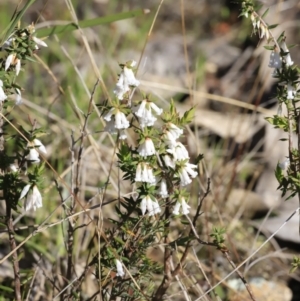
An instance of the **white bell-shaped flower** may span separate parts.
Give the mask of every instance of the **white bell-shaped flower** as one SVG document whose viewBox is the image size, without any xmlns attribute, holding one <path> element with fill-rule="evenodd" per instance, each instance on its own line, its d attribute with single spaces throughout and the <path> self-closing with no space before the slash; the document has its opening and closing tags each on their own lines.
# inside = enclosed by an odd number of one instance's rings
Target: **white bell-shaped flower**
<svg viewBox="0 0 300 301">
<path fill-rule="evenodd" d="M 156 179 L 153 173 L 153 170 L 148 163 L 141 162 L 137 165 L 135 181 L 138 182 L 144 182 L 152 184 L 156 183 Z"/>
<path fill-rule="evenodd" d="M 138 107 L 134 109 L 135 113 L 139 120 L 141 127 L 149 126 L 153 126 L 155 121 L 157 120 L 156 116 L 162 115 L 161 114 L 163 110 L 159 108 L 156 104 L 151 101 L 147 100 L 149 99 L 144 99 L 139 105 Z"/>
<path fill-rule="evenodd" d="M 173 155 L 173 157 L 175 161 L 179 161 L 189 159 L 189 155 L 187 150 L 184 145 L 180 142 L 176 142 L 175 146 L 173 148 L 167 149 L 167 152 Z"/>
<path fill-rule="evenodd" d="M 139 146 L 137 152 L 138 150 L 139 155 L 143 157 L 151 156 L 155 154 L 155 148 L 153 142 L 151 138 L 147 137 L 143 143 Z"/>
<path fill-rule="evenodd" d="M 287 89 L 287 99 L 291 100 L 295 98 L 296 91 L 295 91 L 294 87 L 290 84 L 288 82 Z"/>
<path fill-rule="evenodd" d="M 126 116 L 123 112 L 119 111 L 117 111 L 115 115 L 115 128 L 118 129 L 124 129 L 128 128 L 130 124 L 129 123 L 129 122 L 126 117 Z"/>
<path fill-rule="evenodd" d="M 167 198 L 169 195 L 167 187 L 167 184 L 165 179 L 162 179 L 160 185 L 160 187 L 158 193 L 162 198 Z"/>
<path fill-rule="evenodd" d="M 26 160 L 31 161 L 31 163 L 32 163 L 36 164 L 40 162 L 39 155 L 38 151 L 36 149 L 32 148 L 30 148 L 29 153 L 26 157 Z"/>
<path fill-rule="evenodd" d="M 164 164 L 165 162 L 166 167 L 169 167 L 173 169 L 175 168 L 176 164 L 175 160 L 173 158 L 172 159 L 170 155 L 164 155 L 163 158 Z"/>
<path fill-rule="evenodd" d="M 179 172 L 180 182 L 181 186 L 185 186 L 191 183 L 192 182 L 191 178 L 195 178 L 198 174 L 197 172 L 192 169 L 198 168 L 197 167 L 197 165 L 191 164 L 187 162 L 179 169 L 178 174 Z"/>
<path fill-rule="evenodd" d="M 41 208 L 42 206 L 42 196 L 38 189 L 36 185 L 35 184 L 31 190 L 31 184 L 27 184 L 23 189 L 21 193 L 20 198 L 21 199 L 26 196 L 25 203 L 24 202 L 25 211 L 28 211 L 32 209 L 35 211 L 37 208 Z"/>
<path fill-rule="evenodd" d="M 288 54 L 284 55 L 285 62 L 287 66 L 292 66 L 294 63 L 291 58 L 290 54 L 289 49 L 288 49 L 286 44 L 285 41 L 283 41 L 280 46 L 281 46 L 282 50 L 286 53 Z"/>
<path fill-rule="evenodd" d="M 152 198 L 148 195 L 144 197 L 141 202 L 140 206 L 143 216 L 148 210 L 149 216 L 154 216 L 152 215 L 157 214 L 161 212 L 161 209 L 156 199 L 152 200 Z"/>
<path fill-rule="evenodd" d="M 124 94 L 130 91 L 130 88 L 139 86 L 140 82 L 136 79 L 132 69 L 136 64 L 135 60 L 125 64 L 117 82 L 116 87 L 114 90 L 115 95 L 116 93 L 117 98 L 121 100 L 124 98 Z"/>
<path fill-rule="evenodd" d="M 47 154 L 47 151 L 45 147 L 39 139 L 34 139 L 33 142 L 35 148 L 38 148 L 39 151 L 44 154 Z"/>
<path fill-rule="evenodd" d="M 48 47 L 48 45 L 42 40 L 34 36 L 33 35 L 32 40 L 39 46 Z"/>
<path fill-rule="evenodd" d="M 7 71 L 10 66 L 10 65 L 14 65 L 15 66 L 16 74 L 17 75 L 19 74 L 21 67 L 21 61 L 17 56 L 15 53 L 11 53 L 7 58 L 5 64 L 5 71 Z"/>
<path fill-rule="evenodd" d="M 183 134 L 183 130 L 178 127 L 172 123 L 168 123 L 168 131 L 172 134 L 175 139 L 177 139 Z"/>
<path fill-rule="evenodd" d="M 181 213 L 185 215 L 189 214 L 189 209 L 191 208 L 186 202 L 184 197 L 180 197 L 179 201 L 178 199 L 173 209 L 173 212 L 171 212 L 175 215 L 179 215 L 180 214 L 180 210 L 181 208 Z"/>
<path fill-rule="evenodd" d="M 114 131 L 112 127 L 112 117 L 114 117 L 114 128 L 119 130 L 128 128 L 130 124 L 126 117 L 126 115 L 118 109 L 114 107 L 112 107 L 106 114 L 103 118 L 104 120 L 108 122 L 106 129 L 108 131 L 112 133 L 114 133 Z"/>
</svg>

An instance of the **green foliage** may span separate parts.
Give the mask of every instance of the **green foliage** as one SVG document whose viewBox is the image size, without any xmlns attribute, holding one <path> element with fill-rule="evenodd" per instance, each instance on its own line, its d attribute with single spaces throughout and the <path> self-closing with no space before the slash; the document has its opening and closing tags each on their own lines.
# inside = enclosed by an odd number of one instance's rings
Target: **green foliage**
<svg viewBox="0 0 300 301">
<path fill-rule="evenodd" d="M 274 117 L 266 117 L 265 120 L 267 121 L 276 128 L 279 128 L 285 131 L 286 132 L 288 132 L 289 128 L 289 126 L 288 121 L 286 117 L 282 117 L 277 115 L 272 116 Z"/>
<path fill-rule="evenodd" d="M 226 233 L 226 229 L 224 228 L 218 228 L 214 227 L 213 230 L 213 231 L 210 235 L 213 239 L 213 243 L 215 243 L 218 249 L 222 250 L 224 248 L 224 244 L 225 240 L 224 235 Z"/>
<path fill-rule="evenodd" d="M 144 15 L 148 13 L 148 11 L 143 9 L 139 9 L 134 11 L 124 12 L 103 17 L 94 18 L 94 19 L 78 21 L 78 24 L 73 23 L 69 23 L 65 25 L 58 25 L 47 28 L 42 28 L 38 30 L 37 31 L 37 35 L 40 37 L 50 36 L 56 34 L 62 34 L 70 32 L 76 30 L 80 28 L 86 28 L 95 26 L 100 25 L 107 24 L 118 21 L 136 17 Z"/>
<path fill-rule="evenodd" d="M 18 210 L 18 205 L 20 194 L 21 191 L 23 187 L 23 183 L 20 179 L 19 174 L 18 172 L 10 172 L 0 176 L 0 188 L 3 192 L 3 198 L 5 199 L 7 206 L 15 210 Z"/>
<path fill-rule="evenodd" d="M 20 11 L 15 11 L 15 12 L 9 24 L 6 29 L 2 32 L 0 39 L 1 39 L 1 45 L 3 45 L 3 44 L 13 33 L 18 23 L 21 19 L 25 13 L 34 2 L 36 2 L 36 0 L 28 0 L 26 4 L 24 6 Z"/>
<path fill-rule="evenodd" d="M 300 266 L 300 258 L 295 256 L 294 257 L 292 263 L 291 262 L 292 268 L 290 269 L 290 273 L 294 273 Z"/>
</svg>

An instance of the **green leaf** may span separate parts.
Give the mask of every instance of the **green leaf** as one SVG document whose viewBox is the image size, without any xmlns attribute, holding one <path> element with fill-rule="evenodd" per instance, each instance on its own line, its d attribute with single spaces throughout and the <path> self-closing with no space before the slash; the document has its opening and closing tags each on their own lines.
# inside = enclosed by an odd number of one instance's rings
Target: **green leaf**
<svg viewBox="0 0 300 301">
<path fill-rule="evenodd" d="M 274 50 L 274 46 L 264 46 L 265 49 L 270 50 Z"/>
<path fill-rule="evenodd" d="M 280 35 L 277 40 L 278 44 L 279 42 L 280 44 L 285 37 L 285 32 L 283 31 Z"/>
<path fill-rule="evenodd" d="M 195 164 L 197 164 L 202 160 L 204 159 L 204 154 L 199 154 L 195 160 Z"/>
<path fill-rule="evenodd" d="M 269 10 L 269 7 L 263 14 L 261 17 L 263 19 L 267 14 Z"/>
<path fill-rule="evenodd" d="M 2 285 L 0 285 L 0 290 L 8 292 L 15 292 L 13 291 L 15 290 L 10 287 Z"/>
<path fill-rule="evenodd" d="M 195 113 L 195 107 L 192 107 L 191 109 L 185 112 L 181 120 L 182 125 L 188 124 L 194 119 Z"/>
<path fill-rule="evenodd" d="M 21 10 L 17 12 L 15 12 L 12 18 L 12 19 L 7 27 L 3 32 L 3 33 L 1 36 L 1 45 L 6 41 L 14 30 L 17 24 L 27 10 L 36 0 L 28 0 L 27 2 Z"/>
<path fill-rule="evenodd" d="M 124 12 L 116 14 L 98 18 L 86 20 L 79 21 L 78 24 L 73 23 L 69 23 L 65 25 L 59 25 L 53 26 L 49 28 L 42 28 L 37 30 L 37 36 L 41 37 L 50 36 L 56 34 L 60 34 L 76 30 L 79 28 L 85 28 L 104 24 L 108 24 L 113 22 L 122 20 L 139 16 L 147 14 L 150 12 L 148 9 L 140 9 L 134 11 Z"/>
<path fill-rule="evenodd" d="M 277 27 L 279 25 L 277 24 L 272 24 L 274 25 L 270 25 L 269 24 L 268 29 L 272 29 Z"/>
<path fill-rule="evenodd" d="M 181 223 L 184 225 L 188 225 L 191 223 L 187 220 L 181 219 Z"/>
<path fill-rule="evenodd" d="M 278 182 L 281 183 L 284 176 L 283 177 L 283 172 L 278 163 L 275 170 L 275 176 Z"/>
</svg>

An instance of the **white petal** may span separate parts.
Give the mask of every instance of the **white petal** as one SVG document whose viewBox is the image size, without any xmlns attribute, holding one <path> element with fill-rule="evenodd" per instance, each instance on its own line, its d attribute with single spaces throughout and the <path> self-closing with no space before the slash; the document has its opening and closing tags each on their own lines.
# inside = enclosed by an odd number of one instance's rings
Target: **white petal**
<svg viewBox="0 0 300 301">
<path fill-rule="evenodd" d="M 141 182 L 142 180 L 142 163 L 139 163 L 137 166 L 135 180 L 137 182 Z"/>
<path fill-rule="evenodd" d="M 42 206 L 42 196 L 40 192 L 37 187 L 38 186 L 34 186 L 33 189 L 33 193 L 32 191 L 34 202 L 33 206 L 34 208 L 35 211 L 37 208 L 41 208 Z"/>
<path fill-rule="evenodd" d="M 151 105 L 151 109 L 153 109 L 157 115 L 162 115 L 160 114 L 164 111 L 162 109 L 158 107 L 155 103 L 151 102 L 150 107 Z"/>
<path fill-rule="evenodd" d="M 22 102 L 22 98 L 20 89 L 16 88 L 16 93 L 17 91 L 16 96 L 15 103 L 16 105 L 20 105 Z"/>
<path fill-rule="evenodd" d="M 160 186 L 160 190 L 159 190 L 158 194 L 161 195 L 162 198 L 167 198 L 169 196 L 167 188 L 166 180 L 164 179 L 162 179 L 161 182 Z"/>
<path fill-rule="evenodd" d="M 17 62 L 15 67 L 16 71 L 16 75 L 18 75 L 20 71 L 21 67 L 21 60 L 19 59 L 17 59 Z"/>
<path fill-rule="evenodd" d="M 179 173 L 180 178 L 180 182 L 181 186 L 185 186 L 191 183 L 192 181 L 189 176 L 187 172 L 183 167 Z"/>
<path fill-rule="evenodd" d="M 115 108 L 112 108 L 108 111 L 110 112 L 107 112 L 105 116 L 102 118 L 107 121 L 111 121 L 112 114 Z"/>
<path fill-rule="evenodd" d="M 27 184 L 23 189 L 22 191 L 19 199 L 22 199 L 28 192 L 31 186 L 30 184 Z"/>
<path fill-rule="evenodd" d="M 182 213 L 185 215 L 189 214 L 189 209 L 191 208 L 186 202 L 184 198 L 183 197 L 181 201 L 182 205 Z"/>
<path fill-rule="evenodd" d="M 152 204 L 153 204 L 153 208 L 154 214 L 157 214 L 161 212 L 161 209 L 158 202 L 157 201 L 153 201 Z"/>
<path fill-rule="evenodd" d="M 5 71 L 9 68 L 15 56 L 14 54 L 10 54 L 7 58 L 6 60 L 5 67 Z"/>
<path fill-rule="evenodd" d="M 33 38 L 32 38 L 34 42 L 38 45 L 45 47 L 48 47 L 48 45 L 42 40 L 34 36 Z"/>
<path fill-rule="evenodd" d="M 41 152 L 45 154 L 47 154 L 47 151 L 45 147 L 41 142 L 40 140 L 36 139 L 33 140 L 33 141 L 35 148 L 36 146 L 39 150 Z"/>
<path fill-rule="evenodd" d="M 29 153 L 26 157 L 26 158 L 28 161 L 32 161 L 32 163 L 36 163 L 40 162 L 39 155 L 39 153 L 33 148 L 32 147 L 29 151 Z"/>
<path fill-rule="evenodd" d="M 167 167 L 171 167 L 173 169 L 175 168 L 175 164 L 176 165 L 174 160 L 168 155 L 164 155 L 163 158 L 164 162 Z"/>
<path fill-rule="evenodd" d="M 147 207 L 147 201 L 146 197 L 144 197 L 141 202 L 140 207 L 141 210 L 143 215 L 145 214 Z"/>
<path fill-rule="evenodd" d="M 129 67 L 124 66 L 123 72 L 124 74 L 124 83 L 125 81 L 126 85 L 138 87 L 137 86 L 141 83 L 137 80 L 136 79 L 132 69 L 127 68 Z"/>
<path fill-rule="evenodd" d="M 148 197 L 147 195 L 147 200 L 146 198 L 147 204 L 147 208 L 149 215 L 150 216 L 154 215 L 154 209 L 152 200 L 149 195 Z"/>
<path fill-rule="evenodd" d="M 143 117 L 144 115 L 146 103 L 146 100 L 143 100 L 140 104 L 138 108 L 135 113 L 138 117 Z"/>
<path fill-rule="evenodd" d="M 150 156 L 155 154 L 155 148 L 152 139 L 148 138 L 146 138 L 144 143 L 141 144 L 138 148 L 139 155 L 143 157 Z"/>
<path fill-rule="evenodd" d="M 175 215 L 179 215 L 180 213 L 179 212 L 181 205 L 181 203 L 177 201 L 177 202 L 174 207 L 173 210 L 172 214 L 173 213 Z"/>
</svg>

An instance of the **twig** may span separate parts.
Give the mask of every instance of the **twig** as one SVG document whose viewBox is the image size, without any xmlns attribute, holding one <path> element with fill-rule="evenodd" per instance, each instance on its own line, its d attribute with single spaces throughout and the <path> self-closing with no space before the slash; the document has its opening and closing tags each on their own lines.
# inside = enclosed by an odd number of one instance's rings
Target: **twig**
<svg viewBox="0 0 300 301">
<path fill-rule="evenodd" d="M 222 279 L 207 291 L 203 295 L 193 301 L 198 301 L 202 299 L 218 286 L 231 276 L 234 273 L 239 269 L 264 247 L 279 231 L 283 228 L 300 209 L 300 207 L 298 207 L 285 221 L 266 241 L 255 251 L 250 255 L 242 262 L 232 271 L 229 273 Z"/>
<path fill-rule="evenodd" d="M 75 211 L 76 201 L 79 197 L 80 185 L 80 175 L 81 163 L 83 148 L 84 139 L 86 136 L 86 131 L 89 118 L 93 110 L 93 99 L 96 89 L 96 88 L 99 83 L 99 79 L 97 79 L 92 91 L 89 102 L 88 111 L 84 118 L 84 122 L 81 134 L 78 140 L 75 140 L 73 134 L 71 136 L 71 150 L 71 190 L 72 192 L 70 208 L 66 213 L 67 216 L 73 216 Z M 67 261 L 67 269 L 66 276 L 67 282 L 71 280 L 73 273 L 73 260 L 74 238 L 74 233 L 77 228 L 75 228 L 76 221 L 71 218 L 68 221 L 68 230 L 67 253 L 68 258 Z M 75 150 L 75 146 L 78 141 L 80 142 L 79 149 L 77 157 L 77 165 L 75 165 Z M 71 286 L 68 285 L 68 295 L 70 295 L 71 290 Z M 63 301 L 66 298 L 64 294 L 60 295 Z M 76 166 L 76 171 L 74 171 L 75 166 Z"/>
<path fill-rule="evenodd" d="M 14 285 L 15 297 L 16 301 L 21 301 L 21 289 L 20 274 L 18 257 L 17 250 L 16 252 L 17 246 L 16 241 L 14 236 L 14 232 L 12 214 L 10 205 L 6 202 L 6 223 L 8 231 L 10 245 L 11 251 L 14 251 L 12 257 L 14 276 Z"/>
<path fill-rule="evenodd" d="M 152 301 L 160 301 L 162 300 L 164 295 L 169 287 L 173 278 L 172 272 L 171 269 L 172 251 L 169 245 L 169 242 L 168 233 L 166 233 L 164 239 L 165 248 L 164 255 L 164 276 L 162 281 L 153 298 L 152 297 Z M 167 203 L 165 211 L 165 219 L 167 222 L 165 227 L 166 231 L 169 230 L 170 224 L 170 223 L 169 219 L 171 214 L 170 209 L 170 204 L 167 200 L 166 204 Z"/>
<path fill-rule="evenodd" d="M 203 241 L 200 239 L 195 228 L 196 227 L 196 223 L 198 219 L 201 214 L 201 210 L 203 203 L 203 202 L 210 192 L 210 178 L 208 178 L 207 181 L 207 186 L 206 190 L 204 194 L 198 203 L 198 204 L 196 212 L 192 222 L 188 216 L 186 216 L 190 223 L 191 228 L 190 231 L 189 236 L 195 235 L 198 241 L 202 244 L 207 245 L 211 245 L 211 243 L 214 247 L 215 245 L 216 244 Z M 187 243 L 187 244 L 184 251 L 179 263 L 178 264 L 172 273 L 173 276 L 176 276 L 179 272 L 184 264 L 185 261 L 187 257 L 188 253 L 189 250 L 192 245 L 192 240 Z"/>
<path fill-rule="evenodd" d="M 249 294 L 250 298 L 254 301 L 256 301 L 256 300 L 255 296 L 254 296 L 250 286 L 239 270 L 236 267 L 236 266 L 233 261 L 232 261 L 230 256 L 228 250 L 225 250 L 221 252 L 223 253 L 230 264 L 235 270 L 241 280 L 244 284 Z"/>
</svg>

